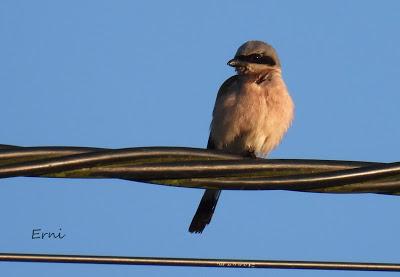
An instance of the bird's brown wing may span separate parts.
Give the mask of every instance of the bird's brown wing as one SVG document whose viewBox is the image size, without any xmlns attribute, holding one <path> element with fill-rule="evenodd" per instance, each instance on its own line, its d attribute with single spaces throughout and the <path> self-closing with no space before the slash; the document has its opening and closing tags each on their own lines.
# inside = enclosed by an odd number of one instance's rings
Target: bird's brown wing
<svg viewBox="0 0 400 277">
<path fill-rule="evenodd" d="M 235 75 L 233 76 L 232 76 L 226 80 L 225 81 L 221 86 L 217 94 L 216 101 L 217 103 L 219 99 L 219 98 L 226 93 L 231 85 L 236 82 L 239 76 L 240 75 Z"/>
<path fill-rule="evenodd" d="M 233 83 L 235 83 L 238 78 L 238 75 L 233 75 L 235 76 L 232 76 L 226 80 L 224 82 L 219 89 L 217 95 L 214 107 L 215 110 L 215 107 L 218 102 L 223 95 L 228 92 Z M 216 149 L 215 146 L 215 142 L 213 141 L 212 134 L 212 130 L 211 125 L 212 127 L 213 122 L 211 122 L 210 127 L 210 133 L 207 146 L 207 149 Z"/>
</svg>

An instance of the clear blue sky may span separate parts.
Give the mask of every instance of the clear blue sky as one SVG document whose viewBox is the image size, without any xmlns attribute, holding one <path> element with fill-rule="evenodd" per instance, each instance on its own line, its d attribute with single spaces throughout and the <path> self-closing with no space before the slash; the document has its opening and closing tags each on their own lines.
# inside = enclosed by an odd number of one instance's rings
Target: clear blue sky
<svg viewBox="0 0 400 277">
<path fill-rule="evenodd" d="M 280 146 L 270 158 L 305 158 L 359 160 L 390 162 L 400 160 L 399 141 L 400 95 L 399 76 L 400 70 L 399 1 L 143 1 L 139 4 L 132 1 L 4 1 L 0 3 L 0 66 L 1 118 L 0 143 L 27 146 L 62 145 L 120 148 L 142 146 L 178 146 L 205 147 L 212 110 L 219 85 L 234 72 L 225 64 L 244 41 L 254 39 L 267 41 L 277 49 L 282 61 L 284 77 L 296 104 L 296 120 Z M 189 234 L 187 229 L 202 194 L 201 190 L 163 187 L 119 180 L 86 180 L 15 178 L 0 180 L 0 207 L 1 213 L 0 252 L 222 258 L 400 262 L 398 235 L 400 231 L 400 198 L 380 195 L 326 195 L 275 191 L 240 192 L 224 190 L 212 222 L 201 236 Z M 93 265 L 0 263 L 0 274 L 6 276 L 140 276 L 264 276 L 378 276 L 382 273 L 223 269 Z M 31 232 L 35 227 L 54 232 L 61 228 L 67 236 L 62 240 L 31 240 Z M 384 276 L 398 276 L 387 272 Z"/>
</svg>

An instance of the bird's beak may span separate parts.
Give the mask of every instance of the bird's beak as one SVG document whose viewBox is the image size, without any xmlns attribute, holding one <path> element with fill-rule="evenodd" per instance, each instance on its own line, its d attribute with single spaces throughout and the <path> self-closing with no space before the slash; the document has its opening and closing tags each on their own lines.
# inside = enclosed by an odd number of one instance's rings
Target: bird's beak
<svg viewBox="0 0 400 277">
<path fill-rule="evenodd" d="M 232 60 L 228 61 L 227 65 L 231 66 L 232 67 L 240 67 L 245 65 L 244 62 L 234 58 L 235 59 L 230 59 Z"/>
</svg>

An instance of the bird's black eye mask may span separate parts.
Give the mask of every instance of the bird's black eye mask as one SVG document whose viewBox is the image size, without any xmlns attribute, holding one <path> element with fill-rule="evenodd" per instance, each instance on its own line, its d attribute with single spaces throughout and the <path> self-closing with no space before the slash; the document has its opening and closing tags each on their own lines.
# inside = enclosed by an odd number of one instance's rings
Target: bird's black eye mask
<svg viewBox="0 0 400 277">
<path fill-rule="evenodd" d="M 276 64 L 275 60 L 272 57 L 268 56 L 264 56 L 260 54 L 252 54 L 250 55 L 240 55 L 235 57 L 235 59 L 246 62 L 260 64 L 264 64 L 272 66 L 275 66 Z"/>
</svg>

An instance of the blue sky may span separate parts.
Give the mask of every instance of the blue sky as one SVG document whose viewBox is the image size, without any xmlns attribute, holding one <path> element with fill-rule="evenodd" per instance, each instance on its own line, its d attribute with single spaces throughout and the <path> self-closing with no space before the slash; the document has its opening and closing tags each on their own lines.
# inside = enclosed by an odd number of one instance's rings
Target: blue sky
<svg viewBox="0 0 400 277">
<path fill-rule="evenodd" d="M 216 93 L 220 84 L 234 72 L 226 64 L 241 43 L 251 39 L 268 41 L 278 50 L 283 66 L 283 74 L 296 105 L 296 119 L 280 147 L 271 154 L 271 158 L 301 158 L 357 160 L 390 162 L 399 160 L 399 89 L 400 39 L 398 35 L 400 2 L 392 1 L 195 1 L 12 1 L 3 0 L 0 4 L 0 64 L 1 118 L 0 143 L 27 146 L 62 145 L 118 148 L 144 146 L 176 146 L 205 147 Z M 2 222 L 0 233 L 0 252 L 220 258 L 400 262 L 398 241 L 400 201 L 399 197 L 376 195 L 329 195 L 274 191 L 241 192 L 224 190 L 212 222 L 201 236 L 189 234 L 187 229 L 202 194 L 201 190 L 163 187 L 119 180 L 87 180 L 16 178 L 0 180 L 0 206 Z M 89 276 L 128 276 L 188 276 L 216 275 L 221 276 L 264 276 L 268 274 L 279 276 L 377 276 L 381 273 L 185 268 L 132 266 L 0 263 L 0 272 L 9 276 Z M 61 227 L 66 236 L 63 240 L 31 240 L 31 232 L 35 227 L 55 232 Z"/>
</svg>

